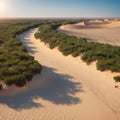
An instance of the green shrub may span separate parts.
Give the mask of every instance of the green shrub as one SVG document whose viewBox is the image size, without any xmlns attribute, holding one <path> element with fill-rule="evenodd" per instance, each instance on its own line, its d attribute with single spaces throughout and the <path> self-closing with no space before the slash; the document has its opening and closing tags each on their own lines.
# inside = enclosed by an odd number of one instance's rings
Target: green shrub
<svg viewBox="0 0 120 120">
<path fill-rule="evenodd" d="M 3 87 L 2 84 L 0 84 L 0 91 Z"/>
<path fill-rule="evenodd" d="M 115 76 L 114 79 L 116 82 L 120 82 L 120 76 Z"/>
</svg>

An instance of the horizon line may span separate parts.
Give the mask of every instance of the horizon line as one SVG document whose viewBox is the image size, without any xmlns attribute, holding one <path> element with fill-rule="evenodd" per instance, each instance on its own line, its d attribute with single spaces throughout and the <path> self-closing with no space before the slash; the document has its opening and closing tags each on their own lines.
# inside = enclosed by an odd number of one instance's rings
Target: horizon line
<svg viewBox="0 0 120 120">
<path fill-rule="evenodd" d="M 120 19 L 120 17 L 1 17 L 0 20 L 7 19 Z"/>
</svg>

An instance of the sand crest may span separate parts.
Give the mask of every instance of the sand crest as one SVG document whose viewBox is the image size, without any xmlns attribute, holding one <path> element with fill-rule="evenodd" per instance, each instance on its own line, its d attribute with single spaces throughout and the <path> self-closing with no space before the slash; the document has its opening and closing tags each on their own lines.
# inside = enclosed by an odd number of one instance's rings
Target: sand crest
<svg viewBox="0 0 120 120">
<path fill-rule="evenodd" d="M 91 20 L 92 21 L 87 21 L 75 24 L 71 24 L 60 26 L 58 30 L 61 31 L 65 32 L 70 35 L 74 35 L 78 37 L 85 37 L 89 40 L 87 41 L 93 41 L 103 43 L 107 44 L 106 43 L 114 45 L 119 45 L 120 47 L 120 21 L 118 20 Z"/>
<path fill-rule="evenodd" d="M 120 120 L 120 90 L 115 88 L 114 87 L 114 82 L 112 78 L 114 76 L 109 72 L 101 72 L 96 70 L 95 64 L 88 66 L 79 59 L 81 58 L 74 58 L 70 56 L 65 57 L 56 49 L 51 50 L 46 46 L 38 40 L 34 39 L 34 34 L 38 29 L 36 28 L 22 34 L 19 37 L 27 49 L 29 54 L 33 56 L 42 64 L 43 68 L 41 75 L 36 75 L 32 82 L 28 83 L 26 87 L 20 88 L 12 87 L 12 86 L 7 89 L 0 92 L 0 120 L 107 120 L 105 119 L 112 120 Z M 3 96 L 6 94 L 6 97 Z"/>
</svg>

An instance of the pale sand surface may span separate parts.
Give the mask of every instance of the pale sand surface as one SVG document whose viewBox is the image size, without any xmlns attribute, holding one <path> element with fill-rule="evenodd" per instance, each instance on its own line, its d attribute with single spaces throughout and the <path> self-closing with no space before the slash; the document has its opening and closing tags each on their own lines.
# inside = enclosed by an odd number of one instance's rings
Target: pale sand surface
<svg viewBox="0 0 120 120">
<path fill-rule="evenodd" d="M 109 72 L 101 72 L 96 70 L 95 64 L 88 66 L 79 59 L 81 58 L 74 58 L 70 56 L 66 57 L 61 54 L 57 49 L 50 49 L 38 40 L 34 39 L 34 34 L 38 29 L 33 29 L 18 36 L 26 47 L 30 55 L 34 56 L 36 60 L 38 60 L 43 66 L 43 70 L 41 75 L 36 75 L 33 81 L 29 83 L 23 88 L 17 88 L 13 86 L 1 91 L 0 94 L 0 120 L 120 120 L 120 89 L 114 88 L 114 82 L 112 78 L 114 76 Z"/>
<path fill-rule="evenodd" d="M 102 43 L 108 43 L 114 45 L 119 45 L 120 47 L 120 21 L 115 20 L 107 21 L 97 20 L 93 20 L 88 22 L 83 22 L 75 24 L 70 24 L 61 26 L 58 30 L 61 31 L 68 33 L 66 34 L 74 35 L 78 37 L 85 37 L 90 41 L 94 41 Z"/>
</svg>

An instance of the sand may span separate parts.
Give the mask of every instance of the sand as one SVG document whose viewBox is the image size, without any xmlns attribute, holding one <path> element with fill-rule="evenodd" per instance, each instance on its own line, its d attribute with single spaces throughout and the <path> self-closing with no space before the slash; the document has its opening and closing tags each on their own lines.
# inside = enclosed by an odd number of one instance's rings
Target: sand
<svg viewBox="0 0 120 120">
<path fill-rule="evenodd" d="M 64 32 L 65 32 L 70 35 L 74 35 L 78 37 L 85 37 L 89 40 L 87 41 L 93 41 L 103 43 L 107 44 L 106 43 L 114 45 L 119 45 L 120 47 L 120 21 L 118 20 L 90 20 L 92 21 L 83 22 L 75 24 L 70 24 L 61 26 L 58 30 Z"/>
<path fill-rule="evenodd" d="M 75 58 L 69 56 L 65 57 L 56 49 L 51 50 L 46 46 L 38 40 L 34 39 L 34 34 L 38 29 L 36 28 L 26 32 L 18 36 L 21 40 L 27 49 L 29 54 L 35 57 L 35 59 L 39 61 L 43 65 L 43 70 L 41 74 L 34 76 L 33 81 L 29 83 L 25 87 L 21 88 L 17 88 L 14 86 L 9 87 L 4 90 L 0 91 L 0 120 L 120 120 L 120 89 L 114 87 L 115 84 L 113 78 L 112 80 L 113 75 L 109 72 L 103 72 L 97 71 L 94 63 L 89 66 L 82 62 L 79 57 Z"/>
</svg>

